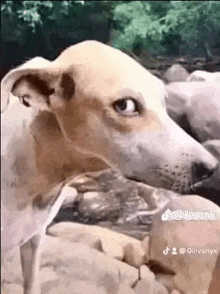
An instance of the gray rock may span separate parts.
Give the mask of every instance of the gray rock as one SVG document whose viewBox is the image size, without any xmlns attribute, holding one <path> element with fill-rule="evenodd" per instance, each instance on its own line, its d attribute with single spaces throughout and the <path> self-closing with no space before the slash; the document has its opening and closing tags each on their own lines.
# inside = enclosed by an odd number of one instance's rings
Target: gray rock
<svg viewBox="0 0 220 294">
<path fill-rule="evenodd" d="M 55 220 L 57 222 L 67 220 L 89 224 L 102 224 L 102 226 L 113 227 L 117 230 L 128 233 L 133 236 L 132 234 L 145 236 L 147 230 L 149 231 L 151 223 L 150 211 L 156 207 L 156 203 L 152 195 L 152 190 L 147 186 L 126 179 L 119 173 L 113 170 L 106 170 L 106 171 L 93 174 L 88 174 L 75 180 L 70 183 L 70 188 L 76 189 L 78 192 L 78 197 L 72 197 L 72 202 L 67 200 L 62 206 Z M 140 211 L 146 212 L 146 215 L 136 215 Z"/>
<path fill-rule="evenodd" d="M 166 88 L 168 95 L 166 98 L 167 111 L 171 118 L 175 121 L 186 131 L 196 139 L 200 142 L 211 140 L 220 139 L 220 98 L 220 83 L 218 82 L 209 83 L 203 82 L 192 82 L 188 83 L 178 82 L 167 85 L 166 84 Z"/>
<path fill-rule="evenodd" d="M 167 110 L 172 119 L 176 121 L 182 128 L 200 142 L 208 142 L 204 144 L 205 149 L 206 148 L 218 159 L 220 158 L 219 153 L 218 140 L 220 140 L 220 83 L 218 82 L 213 83 L 199 82 L 191 82 L 189 83 L 172 83 L 166 86 L 168 96 L 166 99 Z M 213 201 L 220 206 L 220 179 L 219 169 L 212 177 L 204 181 L 201 186 L 196 186 L 192 192 L 202 196 Z"/>
<path fill-rule="evenodd" d="M 165 80 L 169 83 L 173 82 L 182 81 L 186 81 L 189 76 L 189 74 L 188 72 L 182 65 L 178 64 L 174 64 L 169 68 L 168 68 L 164 75 Z"/>
<path fill-rule="evenodd" d="M 189 75 L 187 79 L 188 82 L 195 81 L 205 81 L 207 82 L 220 81 L 220 73 L 218 72 L 209 72 L 202 70 L 196 70 Z"/>
</svg>

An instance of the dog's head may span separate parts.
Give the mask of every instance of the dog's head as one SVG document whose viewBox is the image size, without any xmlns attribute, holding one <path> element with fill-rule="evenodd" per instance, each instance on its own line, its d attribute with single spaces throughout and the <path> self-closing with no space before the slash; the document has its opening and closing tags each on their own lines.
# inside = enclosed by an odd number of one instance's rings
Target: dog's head
<svg viewBox="0 0 220 294">
<path fill-rule="evenodd" d="M 164 98 L 166 94 L 163 83 L 130 57 L 120 51 L 95 41 L 87 41 L 66 49 L 55 61 L 51 62 L 39 57 L 33 59 L 8 74 L 2 82 L 3 109 L 8 102 L 10 93 L 20 98 L 24 105 L 33 107 L 43 111 L 53 112 L 61 129 L 62 134 L 69 146 L 75 148 L 86 155 L 101 158 L 111 166 L 118 168 L 125 176 L 152 185 L 180 191 L 184 191 L 192 184 L 210 176 L 217 166 L 217 162 L 203 147 L 184 132 L 168 117 L 165 107 Z"/>
</svg>

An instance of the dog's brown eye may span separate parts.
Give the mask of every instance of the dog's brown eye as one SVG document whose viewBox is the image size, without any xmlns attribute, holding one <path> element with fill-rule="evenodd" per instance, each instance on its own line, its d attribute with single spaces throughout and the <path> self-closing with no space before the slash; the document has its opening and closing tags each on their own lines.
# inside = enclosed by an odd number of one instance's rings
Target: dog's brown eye
<svg viewBox="0 0 220 294">
<path fill-rule="evenodd" d="M 137 112 L 138 110 L 138 106 L 136 102 L 132 99 L 128 98 L 127 99 L 123 99 L 119 100 L 114 103 L 114 108 L 119 112 L 126 115 L 131 115 Z"/>
</svg>

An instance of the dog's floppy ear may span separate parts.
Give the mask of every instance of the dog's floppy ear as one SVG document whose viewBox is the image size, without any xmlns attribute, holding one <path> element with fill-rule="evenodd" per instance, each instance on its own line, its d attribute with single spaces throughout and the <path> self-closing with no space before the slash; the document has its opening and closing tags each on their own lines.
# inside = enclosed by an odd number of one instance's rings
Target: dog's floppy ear
<svg viewBox="0 0 220 294">
<path fill-rule="evenodd" d="M 62 96 L 62 98 L 67 99 L 71 96 L 72 97 L 74 90 L 74 83 L 72 79 L 69 74 L 63 72 L 58 68 L 54 67 L 51 62 L 41 57 L 35 57 L 21 66 L 9 72 L 6 76 L 2 81 L 1 86 L 1 113 L 5 110 L 10 101 L 10 95 L 12 94 L 20 99 L 25 106 L 32 106 L 42 110 L 50 110 L 50 96 L 56 92 L 57 96 Z"/>
</svg>

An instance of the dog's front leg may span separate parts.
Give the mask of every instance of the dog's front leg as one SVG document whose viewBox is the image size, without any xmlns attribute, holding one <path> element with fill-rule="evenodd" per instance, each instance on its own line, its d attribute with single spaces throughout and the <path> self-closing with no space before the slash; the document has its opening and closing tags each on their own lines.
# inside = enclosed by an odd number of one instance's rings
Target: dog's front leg
<svg viewBox="0 0 220 294">
<path fill-rule="evenodd" d="M 43 236 L 46 232 L 42 232 L 42 234 L 39 234 L 34 236 L 24 244 L 20 247 L 20 253 L 22 270 L 23 280 L 24 290 L 24 294 L 39 294 L 41 293 L 40 289 L 39 276 L 40 246 L 41 241 Z"/>
</svg>

